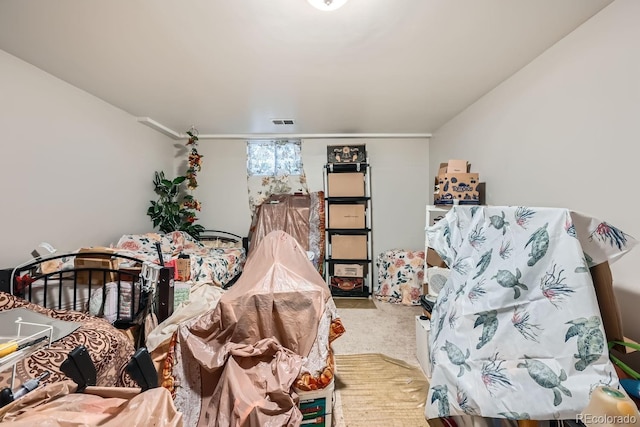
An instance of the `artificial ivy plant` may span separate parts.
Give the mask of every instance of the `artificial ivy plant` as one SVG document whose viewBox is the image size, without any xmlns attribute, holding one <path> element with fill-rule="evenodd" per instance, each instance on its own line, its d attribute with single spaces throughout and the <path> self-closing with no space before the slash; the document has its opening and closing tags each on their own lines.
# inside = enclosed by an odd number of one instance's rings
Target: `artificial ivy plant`
<svg viewBox="0 0 640 427">
<path fill-rule="evenodd" d="M 189 157 L 189 167 L 186 173 L 171 180 L 166 178 L 163 171 L 155 172 L 154 185 L 154 190 L 159 197 L 157 201 L 151 201 L 151 206 L 147 209 L 147 214 L 151 219 L 154 226 L 164 233 L 175 231 L 184 231 L 197 239 L 204 229 L 202 225 L 196 224 L 197 219 L 196 212 L 201 210 L 201 203 L 194 198 L 192 194 L 183 191 L 182 184 L 187 180 L 187 189 L 192 192 L 197 186 L 197 174 L 201 169 L 201 161 L 202 157 L 197 150 L 197 133 L 191 130 L 187 132 L 189 139 L 186 146 L 191 146 Z"/>
</svg>

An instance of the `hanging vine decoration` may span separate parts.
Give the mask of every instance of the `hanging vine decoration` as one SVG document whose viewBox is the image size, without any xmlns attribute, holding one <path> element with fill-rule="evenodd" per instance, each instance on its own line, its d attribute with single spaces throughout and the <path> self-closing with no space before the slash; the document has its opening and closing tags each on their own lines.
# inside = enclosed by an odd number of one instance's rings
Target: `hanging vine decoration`
<svg viewBox="0 0 640 427">
<path fill-rule="evenodd" d="M 198 131 L 193 126 L 186 132 L 189 137 L 186 146 L 190 149 L 188 159 L 188 168 L 185 175 L 187 180 L 187 186 L 188 190 L 193 191 L 198 187 L 197 176 L 198 172 L 200 172 L 202 167 L 202 155 L 198 153 L 197 147 L 198 143 Z M 199 211 L 201 210 L 201 203 L 190 194 L 184 197 L 183 206 L 188 209 Z M 197 220 L 194 212 L 193 215 L 188 217 L 186 221 L 193 222 Z"/>
</svg>

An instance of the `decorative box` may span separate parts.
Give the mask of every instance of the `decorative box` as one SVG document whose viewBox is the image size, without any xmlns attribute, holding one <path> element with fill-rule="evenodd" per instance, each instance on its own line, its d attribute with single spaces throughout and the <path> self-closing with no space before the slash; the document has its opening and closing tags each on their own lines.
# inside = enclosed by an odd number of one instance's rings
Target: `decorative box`
<svg viewBox="0 0 640 427">
<path fill-rule="evenodd" d="M 366 145 L 333 145 L 331 146 L 327 146 L 327 162 L 330 163 L 362 163 L 366 162 Z"/>
</svg>

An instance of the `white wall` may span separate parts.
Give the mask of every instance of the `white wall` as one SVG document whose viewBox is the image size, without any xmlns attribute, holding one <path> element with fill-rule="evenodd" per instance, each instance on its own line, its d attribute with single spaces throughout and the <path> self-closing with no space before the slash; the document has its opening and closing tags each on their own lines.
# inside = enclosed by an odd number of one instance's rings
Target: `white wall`
<svg viewBox="0 0 640 427">
<path fill-rule="evenodd" d="M 487 187 L 487 203 L 494 205 L 519 205 L 564 207 L 583 212 L 616 225 L 636 238 L 640 238 L 638 175 L 640 120 L 640 41 L 640 2 L 633 0 L 617 0 L 520 71 L 434 133 L 430 151 L 431 170 L 436 170 L 438 163 L 453 158 L 468 159 Z M 640 273 L 640 248 L 636 248 L 611 267 L 627 335 L 640 340 Z"/>
<path fill-rule="evenodd" d="M 30 252 L 45 240 L 61 250 L 70 250 L 89 245 L 107 245 L 116 241 L 122 234 L 150 231 L 152 223 L 145 213 L 150 200 L 155 198 L 152 181 L 154 170 L 173 170 L 174 148 L 168 138 L 138 123 L 133 116 L 34 67 L 0 49 L 0 127 L 1 131 L 0 181 L 2 185 L 2 207 L 0 211 L 0 267 L 6 268 L 28 260 Z"/>
<path fill-rule="evenodd" d="M 424 249 L 425 206 L 430 201 L 428 193 L 431 188 L 429 181 L 428 158 L 429 141 L 425 139 L 305 139 L 302 144 L 302 158 L 310 192 L 323 190 L 323 172 L 327 157 L 326 145 L 355 144 L 366 144 L 371 166 L 372 210 L 374 256 L 391 248 Z M 239 140 L 200 140 L 198 148 L 199 153 L 203 154 L 203 170 L 198 176 L 199 187 L 194 195 L 203 203 L 200 223 L 209 228 L 226 230 L 245 236 L 250 226 L 250 221 L 246 177 L 246 142 Z"/>
</svg>

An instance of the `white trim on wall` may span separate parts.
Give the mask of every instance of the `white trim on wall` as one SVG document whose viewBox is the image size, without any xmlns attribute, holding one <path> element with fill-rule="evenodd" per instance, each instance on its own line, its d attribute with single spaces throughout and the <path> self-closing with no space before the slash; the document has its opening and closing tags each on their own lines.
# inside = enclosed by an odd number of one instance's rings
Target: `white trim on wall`
<svg viewBox="0 0 640 427">
<path fill-rule="evenodd" d="M 264 134 L 198 134 L 198 140 L 216 139 L 219 140 L 234 140 L 238 139 L 242 140 L 253 139 L 334 139 L 338 138 L 343 139 L 356 139 L 360 138 L 367 139 L 412 139 L 431 138 L 431 133 L 353 133 L 331 134 L 306 134 L 284 133 L 268 133 Z M 190 137 L 185 133 L 179 133 L 156 121 L 148 117 L 137 117 L 138 122 L 147 126 L 176 140 L 187 139 Z"/>
</svg>

